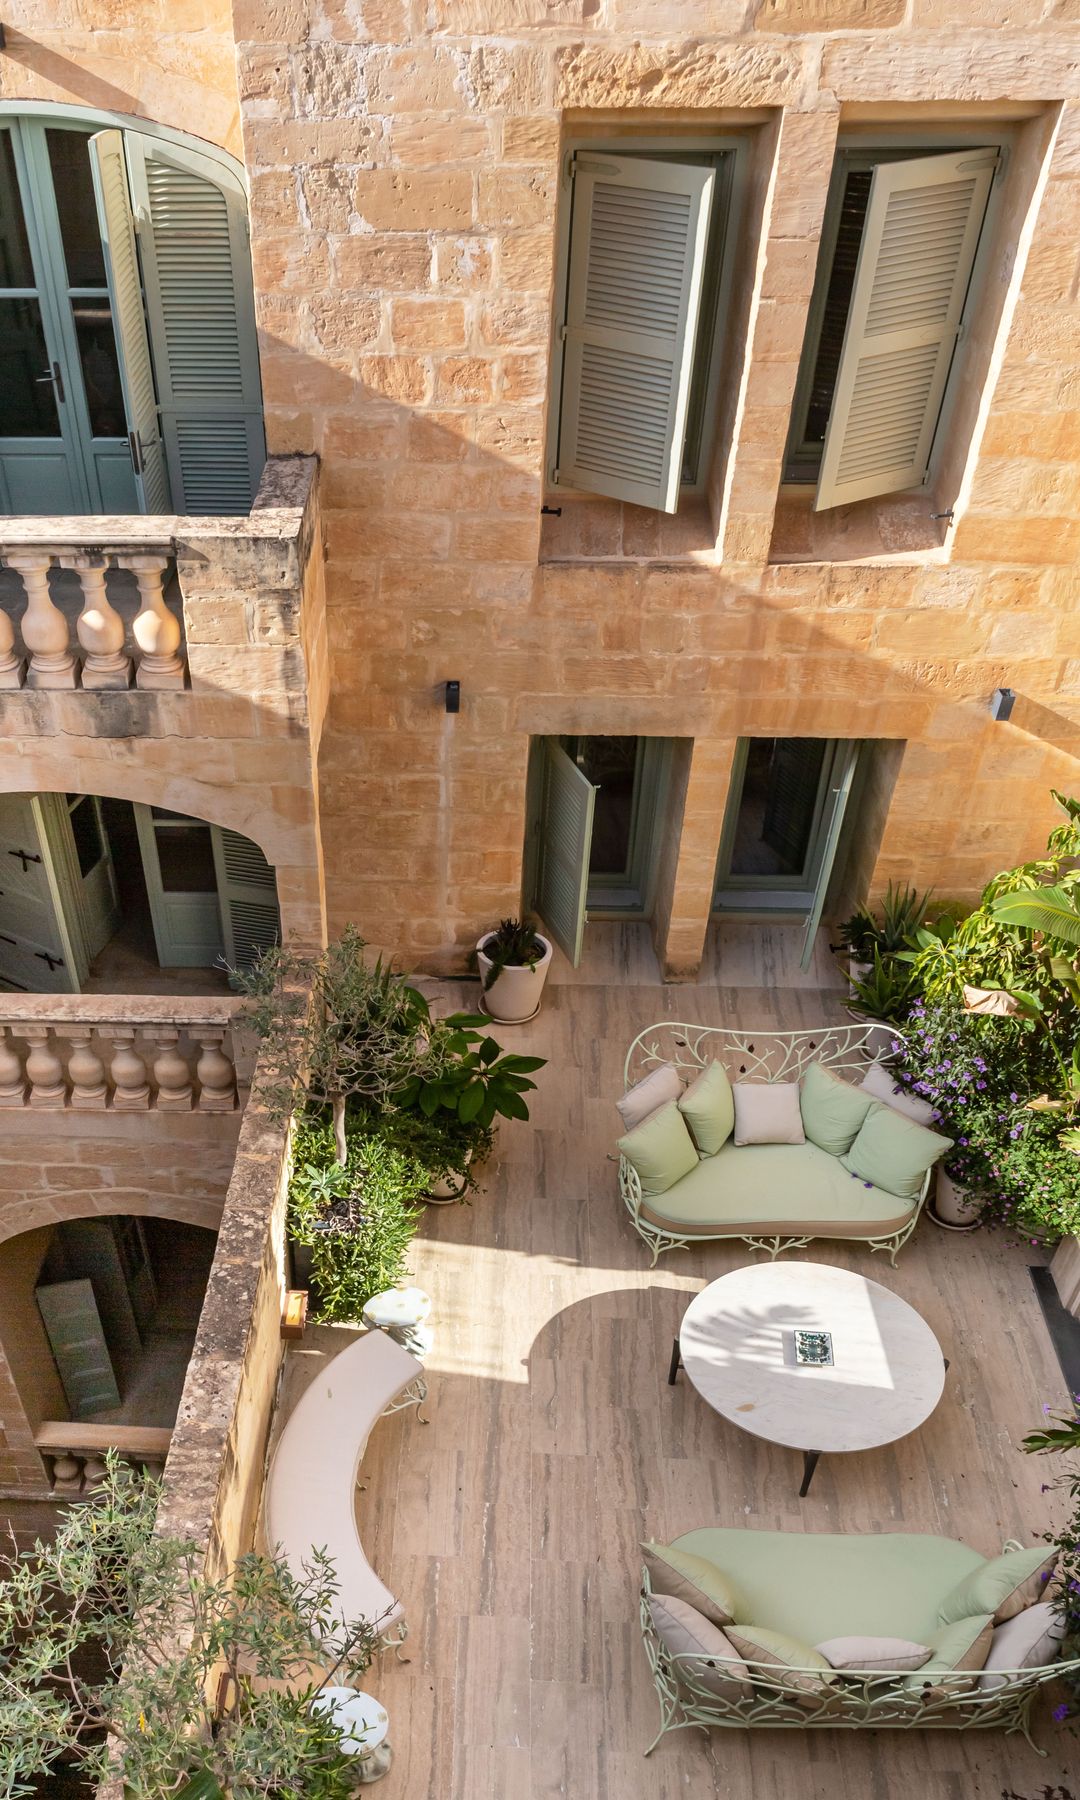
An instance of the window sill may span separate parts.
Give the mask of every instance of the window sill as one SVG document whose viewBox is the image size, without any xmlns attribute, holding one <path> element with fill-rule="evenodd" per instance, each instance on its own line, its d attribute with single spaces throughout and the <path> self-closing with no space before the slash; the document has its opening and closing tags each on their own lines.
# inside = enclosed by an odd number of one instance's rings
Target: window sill
<svg viewBox="0 0 1080 1800">
<path fill-rule="evenodd" d="M 720 559 L 715 530 L 704 495 L 692 495 L 682 501 L 677 514 L 666 514 L 608 499 L 579 496 L 557 491 L 547 496 L 546 504 L 561 508 L 560 514 L 544 514 L 541 523 L 540 563 L 552 563 L 568 561 L 611 562 L 717 563 Z"/>
<path fill-rule="evenodd" d="M 946 541 L 948 519 L 931 517 L 942 507 L 931 490 L 908 491 L 818 512 L 813 511 L 814 485 L 785 483 L 780 488 L 768 558 L 770 564 L 901 564 L 914 566 L 947 562 L 949 553 Z"/>
</svg>

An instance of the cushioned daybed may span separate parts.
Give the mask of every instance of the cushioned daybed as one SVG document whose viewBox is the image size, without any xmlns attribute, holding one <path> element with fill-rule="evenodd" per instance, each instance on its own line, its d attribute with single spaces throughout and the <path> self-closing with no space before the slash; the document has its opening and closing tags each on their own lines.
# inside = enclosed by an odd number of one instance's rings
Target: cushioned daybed
<svg viewBox="0 0 1080 1800">
<path fill-rule="evenodd" d="M 642 1631 L 662 1710 L 660 1732 L 692 1725 L 753 1727 L 992 1728 L 1029 1732 L 1030 1707 L 1037 1687 L 1080 1662 L 1058 1663 L 1064 1629 L 1044 1586 L 1055 1555 L 1043 1544 L 1027 1550 L 1011 1543 L 991 1561 L 955 1540 L 911 1534 L 827 1535 L 707 1528 L 682 1535 L 669 1546 L 646 1544 L 641 1607 Z"/>
<path fill-rule="evenodd" d="M 625 1061 L 626 1091 L 618 1106 L 628 1131 L 618 1141 L 620 1190 L 635 1227 L 656 1256 L 699 1239 L 737 1238 L 772 1254 L 825 1237 L 856 1239 L 889 1252 L 892 1260 L 914 1228 L 929 1188 L 933 1163 L 952 1143 L 930 1128 L 930 1109 L 901 1090 L 882 1059 L 882 1027 L 860 1024 L 789 1033 L 757 1033 L 663 1022 L 638 1034 Z"/>
</svg>

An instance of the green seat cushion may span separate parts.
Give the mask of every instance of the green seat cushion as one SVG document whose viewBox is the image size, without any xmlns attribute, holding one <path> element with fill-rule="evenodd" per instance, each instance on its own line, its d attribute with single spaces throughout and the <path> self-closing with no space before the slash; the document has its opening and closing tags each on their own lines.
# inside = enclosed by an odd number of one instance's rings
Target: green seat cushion
<svg viewBox="0 0 1080 1800">
<path fill-rule="evenodd" d="M 716 1528 L 694 1530 L 675 1539 L 673 1547 L 707 1559 L 738 1585 L 741 1617 L 757 1626 L 781 1632 L 809 1644 L 850 1635 L 902 1637 L 931 1646 L 941 1628 L 938 1615 L 942 1599 L 965 1577 L 984 1566 L 985 1558 L 956 1540 L 916 1534 L 847 1535 Z"/>
<path fill-rule="evenodd" d="M 838 1157 L 849 1150 L 874 1101 L 873 1097 L 839 1078 L 818 1062 L 813 1062 L 806 1069 L 801 1080 L 799 1098 L 805 1137 L 821 1149 Z"/>
<path fill-rule="evenodd" d="M 1052 1568 L 1058 1554 L 1057 1550 L 1044 1544 L 1028 1549 L 1006 1552 L 989 1561 L 958 1584 L 942 1601 L 939 1616 L 942 1626 L 983 1613 L 994 1615 L 1000 1622 L 1027 1602 L 1041 1598 L 1040 1574 Z"/>
<path fill-rule="evenodd" d="M 698 1149 L 702 1155 L 710 1156 L 716 1153 L 732 1135 L 735 1121 L 735 1111 L 730 1082 L 722 1065 L 714 1060 L 679 1098 L 677 1105 L 687 1122 Z"/>
<path fill-rule="evenodd" d="M 618 1140 L 618 1148 L 638 1173 L 643 1196 L 660 1196 L 680 1180 L 698 1167 L 698 1156 L 685 1122 L 673 1100 L 652 1114 L 639 1126 Z"/>
<path fill-rule="evenodd" d="M 841 1159 L 843 1166 L 859 1177 L 892 1194 L 913 1200 L 918 1199 L 927 1170 L 952 1146 L 953 1141 L 905 1117 L 889 1107 L 875 1103 L 870 1109 L 849 1150 Z"/>
<path fill-rule="evenodd" d="M 835 1235 L 873 1236 L 900 1229 L 910 1218 L 913 1204 L 854 1178 L 837 1159 L 811 1143 L 740 1146 L 728 1142 L 715 1155 L 696 1163 L 676 1184 L 649 1200 L 645 1210 L 649 1220 L 693 1234 L 733 1231 L 744 1225 L 756 1231 L 791 1227 L 795 1233 L 804 1226 L 826 1223 L 836 1227 Z"/>
</svg>

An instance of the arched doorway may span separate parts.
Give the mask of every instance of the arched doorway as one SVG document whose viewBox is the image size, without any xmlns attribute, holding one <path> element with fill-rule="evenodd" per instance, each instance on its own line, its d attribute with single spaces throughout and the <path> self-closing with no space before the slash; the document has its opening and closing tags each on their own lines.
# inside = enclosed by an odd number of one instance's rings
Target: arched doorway
<svg viewBox="0 0 1080 1800">
<path fill-rule="evenodd" d="M 244 513 L 250 505 L 266 458 L 244 187 L 225 155 L 120 121 L 102 126 L 59 109 L 0 114 L 0 511 L 19 514 L 154 513 Z"/>
<path fill-rule="evenodd" d="M 160 805 L 74 793 L 0 794 L 0 989 L 35 992 L 213 992 L 228 986 L 223 966 L 244 967 L 281 935 L 274 871 L 257 845 L 239 833 Z"/>
</svg>

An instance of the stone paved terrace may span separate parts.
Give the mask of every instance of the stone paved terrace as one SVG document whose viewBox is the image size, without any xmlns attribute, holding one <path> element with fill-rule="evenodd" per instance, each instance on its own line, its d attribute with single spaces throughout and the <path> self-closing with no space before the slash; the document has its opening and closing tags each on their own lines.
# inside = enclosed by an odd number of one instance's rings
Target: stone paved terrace
<svg viewBox="0 0 1080 1800">
<path fill-rule="evenodd" d="M 991 1555 L 1013 1534 L 1033 1542 L 1053 1519 L 1045 1466 L 1018 1449 L 1046 1402 L 1062 1404 L 1065 1388 L 1032 1293 L 1028 1252 L 987 1233 L 950 1237 L 925 1220 L 893 1271 L 885 1258 L 824 1242 L 798 1254 L 865 1272 L 911 1301 L 933 1327 L 951 1364 L 943 1400 L 924 1428 L 888 1449 L 822 1461 L 808 1499 L 798 1500 L 799 1457 L 738 1432 L 708 1411 L 685 1382 L 666 1386 L 671 1341 L 689 1297 L 710 1279 L 750 1259 L 745 1247 L 716 1245 L 663 1258 L 655 1271 L 621 1211 L 610 1150 L 624 1049 L 638 1029 L 662 1017 L 780 1029 L 842 1019 L 842 993 L 824 948 L 808 983 L 797 974 L 792 933 L 727 926 L 697 986 L 663 987 L 638 927 L 591 927 L 584 969 L 549 987 L 540 1018 L 513 1035 L 514 1047 L 549 1056 L 529 1126 L 506 1129 L 475 1204 L 428 1211 L 412 1259 L 417 1281 L 435 1297 L 427 1426 L 411 1410 L 380 1422 L 369 1443 L 358 1502 L 364 1547 L 411 1620 L 407 1666 L 389 1657 L 368 1683 L 389 1708 L 396 1763 L 379 1791 L 388 1800 L 659 1800 L 999 1800 L 1005 1791 L 1034 1800 L 1050 1782 L 1076 1786 L 1076 1743 L 1039 1712 L 1035 1734 L 1050 1756 L 997 1734 L 713 1733 L 674 1733 L 645 1761 L 658 1713 L 637 1626 L 638 1542 L 714 1523 L 796 1531 L 919 1531 L 961 1537 Z M 286 1410 L 339 1333 L 321 1328 L 290 1351 L 283 1393 Z M 445 983 L 447 1001 L 475 1005 L 476 985 Z"/>
</svg>

